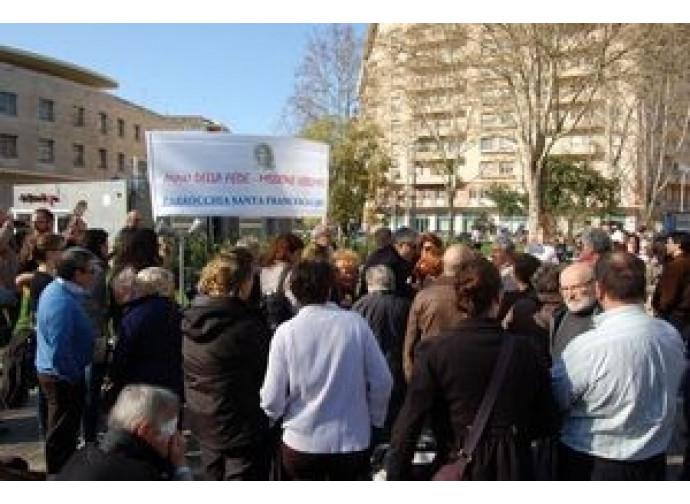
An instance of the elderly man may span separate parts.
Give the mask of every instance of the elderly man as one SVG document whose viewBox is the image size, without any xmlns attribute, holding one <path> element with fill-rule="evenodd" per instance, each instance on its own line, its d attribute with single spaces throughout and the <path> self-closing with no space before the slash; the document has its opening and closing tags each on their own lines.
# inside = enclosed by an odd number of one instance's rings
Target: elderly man
<svg viewBox="0 0 690 504">
<path fill-rule="evenodd" d="M 577 336 L 589 330 L 593 327 L 592 317 L 601 311 L 596 298 L 593 267 L 588 263 L 573 263 L 562 271 L 560 275 L 560 291 L 565 306 L 555 311 L 550 331 L 550 339 L 551 355 L 554 360 L 560 357 L 566 346 Z"/>
<path fill-rule="evenodd" d="M 581 251 L 577 261 L 594 265 L 602 254 L 612 251 L 612 242 L 610 237 L 605 230 L 597 228 L 587 228 L 582 233 L 580 237 L 581 243 Z"/>
<path fill-rule="evenodd" d="M 367 284 L 368 294 L 361 298 L 351 308 L 362 315 L 369 324 L 379 344 L 389 366 L 393 379 L 393 387 L 386 418 L 385 427 L 387 431 L 391 428 L 404 400 L 406 383 L 402 368 L 403 343 L 408 316 L 411 304 L 411 299 L 395 294 L 395 279 L 392 270 L 384 265 L 377 265 L 369 268 L 365 275 Z"/>
<path fill-rule="evenodd" d="M 94 256 L 86 249 L 72 248 L 63 252 L 56 266 L 57 278 L 46 287 L 41 295 L 36 316 L 37 347 L 36 364 L 40 389 L 45 395 L 47 403 L 47 429 L 45 447 L 47 472 L 50 476 L 58 472 L 76 449 L 85 396 L 85 369 L 92 359 L 96 335 L 94 326 L 85 310 L 85 299 L 93 283 L 95 268 L 92 262 Z"/>
<path fill-rule="evenodd" d="M 477 253 L 466 245 L 460 244 L 454 244 L 447 248 L 443 256 L 443 274 L 429 286 L 421 290 L 415 297 L 411 307 L 407 325 L 403 351 L 403 367 L 406 378 L 409 382 L 412 373 L 416 348 L 421 341 L 437 336 L 441 332 L 455 328 L 464 317 L 456 307 L 455 277 L 464 263 L 476 257 Z"/>
<path fill-rule="evenodd" d="M 677 393 L 685 367 L 684 346 L 677 330 L 667 322 L 652 317 L 645 312 L 645 269 L 643 261 L 628 252 L 615 252 L 601 256 L 594 269 L 597 296 L 604 312 L 593 319 L 595 327 L 572 340 L 552 369 L 553 391 L 564 415 L 560 438 L 559 463 L 559 480 L 664 480 L 666 476 L 666 451 L 674 431 Z"/>
<path fill-rule="evenodd" d="M 129 385 L 123 389 L 109 414 L 108 429 L 100 447 L 88 444 L 72 456 L 58 476 L 57 480 L 114 481 L 191 480 L 191 471 L 185 464 L 185 441 L 178 429 L 178 417 L 180 406 L 179 398 L 167 389 L 144 385 Z"/>
</svg>

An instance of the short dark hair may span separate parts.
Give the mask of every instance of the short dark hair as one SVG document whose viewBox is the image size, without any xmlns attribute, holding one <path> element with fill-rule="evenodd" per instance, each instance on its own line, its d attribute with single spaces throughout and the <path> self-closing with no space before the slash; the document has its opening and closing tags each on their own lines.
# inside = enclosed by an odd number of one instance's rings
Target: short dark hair
<svg viewBox="0 0 690 504">
<path fill-rule="evenodd" d="M 536 257 L 530 254 L 521 252 L 515 254 L 513 265 L 514 275 L 516 279 L 525 284 L 529 284 L 533 275 L 541 265 L 541 261 Z"/>
<path fill-rule="evenodd" d="M 62 252 L 60 257 L 56 265 L 56 273 L 58 277 L 68 281 L 72 281 L 75 279 L 77 271 L 85 271 L 92 267 L 91 263 L 94 259 L 94 255 L 86 249 L 79 247 L 70 247 Z"/>
<path fill-rule="evenodd" d="M 321 260 L 301 260 L 294 269 L 290 280 L 290 289 L 297 300 L 302 306 L 313 304 L 325 304 L 329 299 L 331 290 L 335 285 L 335 271 L 333 266 L 328 262 Z"/>
<path fill-rule="evenodd" d="M 604 289 L 609 296 L 617 301 L 633 303 L 644 301 L 646 293 L 646 270 L 644 261 L 629 252 L 617 251 L 604 254 L 594 266 L 594 278 Z"/>
<path fill-rule="evenodd" d="M 109 234 L 108 232 L 101 228 L 88 228 L 85 232 L 85 241 L 84 245 L 86 249 L 90 251 L 100 259 L 104 260 L 108 259 L 103 254 L 101 250 L 102 246 L 107 243 Z"/>
<path fill-rule="evenodd" d="M 476 257 L 460 265 L 455 283 L 456 301 L 456 307 L 462 313 L 470 317 L 478 316 L 486 313 L 499 296 L 501 281 L 497 268 L 489 261 L 483 257 Z"/>
</svg>

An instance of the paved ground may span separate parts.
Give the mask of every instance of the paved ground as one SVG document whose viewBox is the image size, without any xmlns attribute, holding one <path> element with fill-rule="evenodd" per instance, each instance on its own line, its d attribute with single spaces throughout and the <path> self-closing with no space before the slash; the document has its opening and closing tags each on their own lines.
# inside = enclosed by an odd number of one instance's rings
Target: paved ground
<svg viewBox="0 0 690 504">
<path fill-rule="evenodd" d="M 38 440 L 38 425 L 36 417 L 35 390 L 31 395 L 28 406 L 20 409 L 0 411 L 0 456 L 19 456 L 28 461 L 32 470 L 39 471 L 45 471 L 43 443 Z M 682 419 L 682 409 L 679 404 L 679 413 L 677 417 L 677 426 L 668 456 L 668 480 L 677 480 L 682 464 L 684 423 Z M 199 478 L 199 471 L 200 453 L 195 439 L 187 432 L 188 449 L 187 454 L 188 463 L 194 472 L 195 478 Z"/>
</svg>

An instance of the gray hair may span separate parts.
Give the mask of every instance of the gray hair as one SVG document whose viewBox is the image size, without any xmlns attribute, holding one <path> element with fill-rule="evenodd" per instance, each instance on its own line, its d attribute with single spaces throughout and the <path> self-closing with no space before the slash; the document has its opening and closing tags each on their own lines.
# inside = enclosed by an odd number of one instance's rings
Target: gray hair
<svg viewBox="0 0 690 504">
<path fill-rule="evenodd" d="M 596 253 L 602 254 L 612 250 L 612 242 L 610 237 L 604 230 L 597 228 L 586 228 L 581 235 L 581 240 L 583 249 L 591 250 Z"/>
<path fill-rule="evenodd" d="M 395 274 L 387 265 L 375 265 L 368 268 L 365 273 L 365 278 L 367 286 L 367 290 L 371 292 L 390 291 L 394 289 L 395 285 Z"/>
<path fill-rule="evenodd" d="M 135 283 L 138 296 L 157 295 L 167 297 L 172 297 L 175 291 L 174 280 L 174 274 L 170 271 L 161 267 L 149 267 L 137 272 Z"/>
<path fill-rule="evenodd" d="M 120 393 L 108 416 L 108 429 L 119 429 L 131 432 L 139 426 L 143 421 L 158 429 L 172 418 L 178 417 L 180 402 L 176 394 L 166 389 L 149 385 L 137 384 L 135 385 L 127 385 Z"/>
</svg>

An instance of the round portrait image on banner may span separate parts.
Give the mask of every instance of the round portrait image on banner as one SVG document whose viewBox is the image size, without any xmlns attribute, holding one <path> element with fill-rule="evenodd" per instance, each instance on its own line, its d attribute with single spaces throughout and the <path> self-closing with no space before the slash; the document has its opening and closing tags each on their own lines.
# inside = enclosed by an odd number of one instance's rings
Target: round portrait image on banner
<svg viewBox="0 0 690 504">
<path fill-rule="evenodd" d="M 274 157 L 273 152 L 270 146 L 266 143 L 260 143 L 255 146 L 254 151 L 254 157 L 258 168 L 265 170 L 271 170 L 275 168 Z"/>
</svg>

